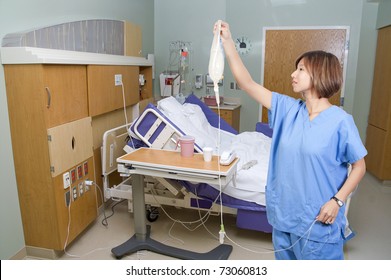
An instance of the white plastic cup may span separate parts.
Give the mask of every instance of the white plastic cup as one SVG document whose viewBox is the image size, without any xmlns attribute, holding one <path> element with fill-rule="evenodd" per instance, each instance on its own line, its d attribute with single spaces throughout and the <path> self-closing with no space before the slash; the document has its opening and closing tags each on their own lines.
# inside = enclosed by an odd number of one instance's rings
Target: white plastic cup
<svg viewBox="0 0 391 280">
<path fill-rule="evenodd" d="M 203 157 L 205 162 L 210 162 L 212 159 L 213 152 L 213 148 L 209 147 L 204 147 L 203 150 Z"/>
</svg>

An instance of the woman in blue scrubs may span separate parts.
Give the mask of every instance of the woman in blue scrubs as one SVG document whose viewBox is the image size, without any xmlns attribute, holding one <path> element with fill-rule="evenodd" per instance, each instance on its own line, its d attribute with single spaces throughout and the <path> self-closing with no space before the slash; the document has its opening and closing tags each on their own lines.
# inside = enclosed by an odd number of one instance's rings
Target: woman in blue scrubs
<svg viewBox="0 0 391 280">
<path fill-rule="evenodd" d="M 353 118 L 342 109 L 331 104 L 328 100 L 342 87 L 342 69 L 338 60 L 333 54 L 322 51 L 313 51 L 305 53 L 296 60 L 296 69 L 291 75 L 293 91 L 302 96 L 297 99 L 268 90 L 253 80 L 237 53 L 227 22 L 222 22 L 221 31 L 221 39 L 230 68 L 240 88 L 268 109 L 269 124 L 273 131 L 269 170 L 266 189 L 266 204 L 268 220 L 273 227 L 273 242 L 276 259 L 344 259 L 343 250 L 346 223 L 345 210 L 345 201 L 354 190 L 366 172 L 364 157 L 367 152 L 361 140 Z M 352 169 L 348 177 L 348 166 Z"/>
</svg>

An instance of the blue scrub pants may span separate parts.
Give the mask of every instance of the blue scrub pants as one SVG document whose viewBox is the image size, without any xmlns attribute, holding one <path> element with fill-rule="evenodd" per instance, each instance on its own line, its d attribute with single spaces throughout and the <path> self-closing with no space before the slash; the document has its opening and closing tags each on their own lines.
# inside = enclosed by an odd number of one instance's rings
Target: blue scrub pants
<svg viewBox="0 0 391 280">
<path fill-rule="evenodd" d="M 344 242 L 342 238 L 338 243 L 328 243 L 320 242 L 309 240 L 305 237 L 301 237 L 290 233 L 280 231 L 273 229 L 272 237 L 275 253 L 275 259 L 278 260 L 344 260 L 343 247 Z"/>
</svg>

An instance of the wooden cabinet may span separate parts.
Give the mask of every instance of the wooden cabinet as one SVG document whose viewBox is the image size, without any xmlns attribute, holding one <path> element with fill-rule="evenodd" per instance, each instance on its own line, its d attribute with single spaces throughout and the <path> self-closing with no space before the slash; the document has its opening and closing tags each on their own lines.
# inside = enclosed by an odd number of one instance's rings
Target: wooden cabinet
<svg viewBox="0 0 391 280">
<path fill-rule="evenodd" d="M 124 50 L 124 54 L 127 56 L 142 56 L 142 35 L 141 28 L 140 26 L 130 22 L 126 21 L 124 23 L 124 45 L 125 43 Z"/>
<path fill-rule="evenodd" d="M 52 127 L 88 116 L 87 95 L 86 66 L 50 65 L 33 64 L 31 65 L 7 65 L 7 72 L 5 75 L 10 78 L 6 81 L 7 89 L 11 87 L 13 91 L 21 92 L 17 95 L 11 97 L 15 102 L 15 107 L 29 112 L 31 108 L 24 108 L 33 106 L 32 113 L 36 110 L 42 111 L 45 124 L 46 127 Z M 22 119 L 22 123 L 26 116 L 21 115 Z"/>
<path fill-rule="evenodd" d="M 240 105 L 232 106 L 227 106 L 225 105 L 220 107 L 220 114 L 221 118 L 222 118 L 237 131 L 239 132 L 240 124 Z M 211 107 L 212 110 L 218 114 L 218 109 L 215 107 Z"/>
<path fill-rule="evenodd" d="M 379 29 L 378 34 L 376 57 L 370 111 L 368 122 L 366 141 L 366 146 L 368 153 L 366 160 L 367 169 L 375 176 L 382 180 L 391 180 L 391 78 L 391 30 L 391 26 Z"/>
<path fill-rule="evenodd" d="M 4 68 L 15 169 L 26 247 L 42 248 L 61 251 L 79 235 L 97 216 L 97 206 L 102 201 L 95 186 L 86 186 L 85 181 L 90 180 L 102 187 L 100 152 L 103 134 L 106 130 L 124 124 L 124 105 L 129 122 L 134 114 L 129 106 L 137 104 L 139 101 L 148 102 L 153 98 L 153 54 L 145 58 L 142 54 L 142 36 L 141 27 L 125 21 L 124 29 L 112 30 L 112 21 L 103 21 L 102 30 L 110 30 L 109 35 L 117 34 L 119 44 L 124 35 L 123 48 L 110 48 L 114 52 L 80 52 L 73 49 L 64 50 L 39 48 L 34 45 L 26 45 L 22 47 L 1 47 L 1 60 Z M 76 36 L 62 36 L 73 32 L 66 23 L 62 29 L 55 26 L 35 33 L 56 35 L 45 37 L 45 44 L 50 47 L 54 38 L 60 38 L 64 45 L 74 46 Z M 107 41 L 107 36 L 99 36 L 87 44 L 89 49 L 100 50 Z M 93 24 L 83 24 L 77 30 L 77 34 L 91 34 Z M 115 85 L 115 75 L 121 75 L 122 85 Z M 143 76 L 144 84 L 139 84 L 139 74 Z M 10 34 L 9 37 L 20 38 L 21 34 Z M 81 42 L 83 46 L 87 43 Z"/>
<path fill-rule="evenodd" d="M 120 125 L 124 124 L 124 96 L 129 122 L 133 113 L 130 106 L 152 98 L 152 76 L 153 56 L 147 58 L 86 53 L 75 53 L 67 51 L 34 48 L 2 48 L 1 53 L 5 77 L 8 106 L 15 170 L 26 248 L 34 248 L 34 252 L 41 248 L 46 257 L 46 249 L 53 251 L 61 251 L 96 219 L 98 205 L 102 200 L 95 185 L 87 186 L 84 181 L 90 180 L 99 186 L 103 185 L 100 178 L 101 172 L 100 150 L 104 131 Z M 116 86 L 114 76 L 118 74 L 122 75 L 124 94 L 121 85 Z M 139 73 L 144 75 L 145 85 L 139 85 Z"/>
<path fill-rule="evenodd" d="M 126 106 L 135 104 L 140 100 L 139 91 L 139 66 L 127 66 L 105 65 L 87 65 L 88 87 L 88 98 L 90 116 L 95 116 L 116 110 L 124 107 L 124 99 Z M 115 85 L 115 75 L 121 75 L 122 85 Z"/>
<path fill-rule="evenodd" d="M 8 105 L 15 169 L 25 240 L 27 246 L 58 250 L 63 250 L 65 245 L 71 243 L 97 216 L 96 188 L 92 186 L 88 187 L 84 183 L 86 179 L 94 180 L 92 136 L 91 119 L 88 115 L 86 66 L 78 65 L 45 65 L 39 64 L 19 65 L 4 65 Z M 67 173 L 77 175 L 68 180 L 63 175 Z M 67 182 L 71 186 L 65 187 Z"/>
<path fill-rule="evenodd" d="M 150 66 L 146 66 L 144 67 L 140 67 L 140 75 L 142 75 L 144 80 L 144 84 L 142 85 L 140 85 L 140 99 L 143 100 L 151 100 L 149 99 L 153 98 L 153 83 L 152 76 L 153 78 L 152 67 Z"/>
<path fill-rule="evenodd" d="M 48 144 L 49 148 L 50 168 L 53 177 L 55 177 L 62 174 L 72 167 L 88 158 L 93 157 L 92 149 L 93 145 L 92 136 L 92 121 L 90 117 L 88 117 L 61 125 L 48 129 L 47 134 Z"/>
<path fill-rule="evenodd" d="M 56 222 L 57 230 L 52 232 L 41 229 L 37 238 L 37 243 L 41 245 L 44 240 L 52 240 L 53 244 L 57 243 L 60 246 L 46 247 L 61 251 L 64 249 L 64 244 L 68 245 L 85 230 L 87 226 L 97 219 L 97 190 L 95 186 L 87 186 L 84 184 L 85 180 L 94 180 L 95 175 L 93 156 L 66 170 L 72 173 L 76 172 L 75 181 L 72 181 L 70 189 L 64 189 L 63 177 L 62 174 L 57 176 L 52 179 L 52 189 L 53 209 L 58 215 L 51 221 Z M 79 178 L 78 169 L 81 173 Z M 69 237 L 68 234 L 68 224 L 69 226 Z M 67 208 L 65 205 L 69 205 Z"/>
<path fill-rule="evenodd" d="M 42 68 L 43 82 L 45 87 L 46 99 L 45 105 L 46 105 L 47 126 L 52 127 L 71 121 L 77 120 L 84 117 L 88 116 L 87 102 L 87 98 L 86 94 L 87 90 L 86 75 L 86 68 L 83 66 L 78 66 L 70 65 L 66 66 L 62 65 L 36 65 L 40 68 Z M 42 72 L 37 69 L 38 73 Z"/>
</svg>

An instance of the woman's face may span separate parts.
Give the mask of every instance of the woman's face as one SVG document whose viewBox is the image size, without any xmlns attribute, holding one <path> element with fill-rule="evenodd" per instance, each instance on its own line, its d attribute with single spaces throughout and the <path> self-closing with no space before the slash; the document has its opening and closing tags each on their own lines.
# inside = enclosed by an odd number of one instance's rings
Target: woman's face
<svg viewBox="0 0 391 280">
<path fill-rule="evenodd" d="M 291 74 L 293 91 L 299 93 L 304 93 L 308 91 L 312 88 L 311 78 L 308 71 L 304 65 L 303 59 L 301 60 L 300 60 L 297 66 L 297 69 Z"/>
</svg>

